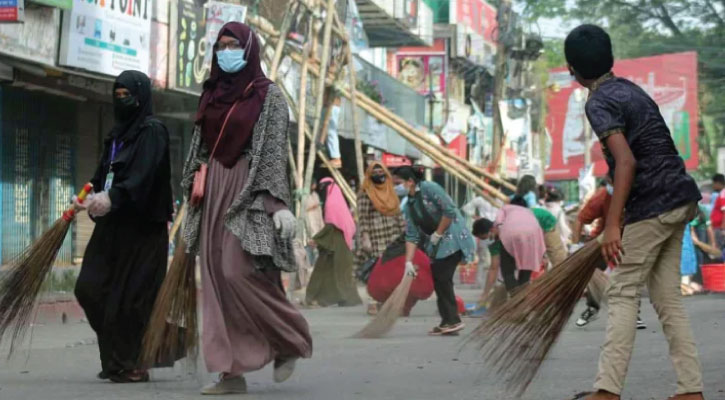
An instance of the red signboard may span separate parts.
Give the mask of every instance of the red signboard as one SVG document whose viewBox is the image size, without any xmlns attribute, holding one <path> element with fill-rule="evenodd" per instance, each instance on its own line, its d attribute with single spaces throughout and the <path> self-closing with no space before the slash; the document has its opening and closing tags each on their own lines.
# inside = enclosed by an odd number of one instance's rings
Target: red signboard
<svg viewBox="0 0 725 400">
<path fill-rule="evenodd" d="M 497 11 L 494 7 L 482 0 L 458 0 L 456 3 L 456 22 L 469 27 L 482 37 L 489 42 L 494 43 L 494 33 L 496 29 L 496 17 Z"/>
<path fill-rule="evenodd" d="M 460 134 L 446 146 L 452 153 L 462 158 L 467 159 L 467 139 L 466 135 Z"/>
<path fill-rule="evenodd" d="M 695 170 L 698 166 L 698 104 L 697 55 L 695 51 L 616 61 L 613 72 L 618 76 L 626 78 L 640 85 L 657 103 L 688 170 Z M 547 125 L 552 141 L 552 146 L 549 165 L 546 170 L 546 180 L 577 179 L 580 170 L 584 165 L 585 144 L 584 135 L 584 104 L 587 92 L 571 78 L 566 68 L 559 68 L 551 71 L 551 77 L 560 87 L 560 91 L 550 93 L 548 102 L 549 110 Z M 595 165 L 594 174 L 601 177 L 608 171 L 596 135 L 592 134 L 591 158 Z"/>
<path fill-rule="evenodd" d="M 392 167 L 409 166 L 413 164 L 410 159 L 406 157 L 384 152 L 382 156 L 382 163 L 387 167 Z"/>
</svg>

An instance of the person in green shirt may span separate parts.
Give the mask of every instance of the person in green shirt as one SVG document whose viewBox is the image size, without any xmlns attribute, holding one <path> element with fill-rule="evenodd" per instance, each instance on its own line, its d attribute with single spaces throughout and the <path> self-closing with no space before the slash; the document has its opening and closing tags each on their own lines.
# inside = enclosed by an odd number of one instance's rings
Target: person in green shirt
<svg viewBox="0 0 725 400">
<path fill-rule="evenodd" d="M 545 209 L 537 207 L 530 208 L 544 233 L 544 239 L 546 247 L 546 253 L 552 267 L 556 267 L 567 258 L 567 251 L 563 243 L 557 226 L 558 222 L 556 217 L 552 213 Z M 510 205 L 515 205 L 527 208 L 527 203 L 521 196 L 515 196 L 511 201 Z"/>
</svg>

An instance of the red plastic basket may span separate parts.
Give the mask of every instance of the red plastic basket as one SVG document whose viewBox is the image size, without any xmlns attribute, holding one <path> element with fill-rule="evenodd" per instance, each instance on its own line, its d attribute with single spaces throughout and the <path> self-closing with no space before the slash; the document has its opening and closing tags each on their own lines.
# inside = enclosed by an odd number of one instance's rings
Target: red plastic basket
<svg viewBox="0 0 725 400">
<path fill-rule="evenodd" d="M 707 290 L 715 292 L 725 292 L 725 264 L 707 264 L 701 266 L 702 274 L 703 278 L 704 288 Z"/>
</svg>

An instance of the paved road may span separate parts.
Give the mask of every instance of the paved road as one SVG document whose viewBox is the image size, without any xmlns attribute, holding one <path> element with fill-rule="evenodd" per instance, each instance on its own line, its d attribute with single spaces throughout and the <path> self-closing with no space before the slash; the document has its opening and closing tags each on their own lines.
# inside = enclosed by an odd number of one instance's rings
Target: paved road
<svg viewBox="0 0 725 400">
<path fill-rule="evenodd" d="M 312 328 L 315 345 L 314 358 L 298 363 L 299 369 L 289 381 L 279 385 L 273 384 L 271 367 L 247 376 L 250 394 L 230 397 L 260 400 L 338 400 L 507 399 L 485 375 L 473 349 L 461 349 L 461 338 L 438 338 L 426 336 L 425 331 L 436 323 L 434 301 L 428 301 L 417 306 L 411 317 L 400 321 L 389 338 L 374 340 L 349 339 L 367 320 L 362 307 L 308 310 L 304 312 Z M 211 378 L 200 362 L 196 370 L 179 363 L 176 368 L 153 371 L 151 384 L 119 385 L 96 380 L 94 376 L 99 369 L 98 354 L 92 332 L 86 323 L 38 326 L 33 331 L 32 352 L 22 351 L 0 366 L 0 400 L 179 399 L 199 399 L 198 389 Z M 570 325 L 524 399 L 531 400 L 564 399 L 576 392 L 589 388 L 595 373 L 599 346 L 603 339 L 605 322 L 603 317 L 582 330 Z M 639 331 L 624 399 L 663 400 L 674 391 L 675 379 L 666 351 L 667 347 L 651 306 L 643 300 L 643 315 L 651 329 Z M 704 364 L 707 399 L 725 400 L 725 296 L 710 295 L 686 299 Z M 469 333 L 477 321 L 468 319 Z M 468 292 L 463 295 L 473 300 L 475 293 Z"/>
</svg>

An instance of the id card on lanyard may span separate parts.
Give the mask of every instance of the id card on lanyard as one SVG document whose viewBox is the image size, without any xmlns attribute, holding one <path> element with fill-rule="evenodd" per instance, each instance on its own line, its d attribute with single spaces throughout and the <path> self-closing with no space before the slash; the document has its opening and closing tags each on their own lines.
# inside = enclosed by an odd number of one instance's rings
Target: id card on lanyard
<svg viewBox="0 0 725 400">
<path fill-rule="evenodd" d="M 112 186 L 114 178 L 113 165 L 117 152 L 121 152 L 120 151 L 123 145 L 123 141 L 117 146 L 116 140 L 113 140 L 112 144 L 110 161 L 109 166 L 109 171 L 106 177 L 104 185 L 104 191 L 108 192 Z"/>
</svg>

